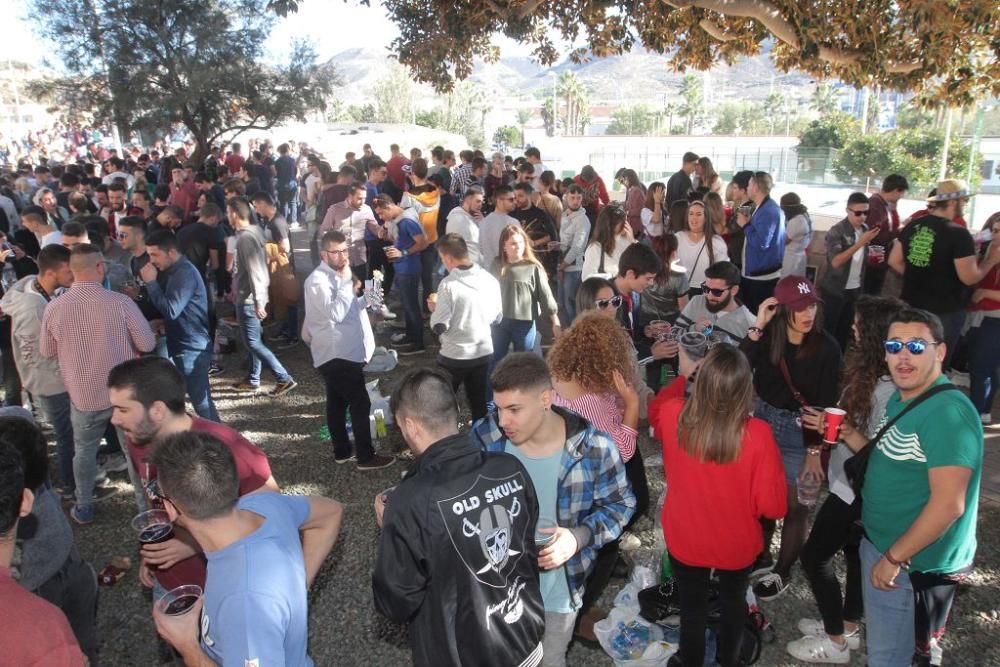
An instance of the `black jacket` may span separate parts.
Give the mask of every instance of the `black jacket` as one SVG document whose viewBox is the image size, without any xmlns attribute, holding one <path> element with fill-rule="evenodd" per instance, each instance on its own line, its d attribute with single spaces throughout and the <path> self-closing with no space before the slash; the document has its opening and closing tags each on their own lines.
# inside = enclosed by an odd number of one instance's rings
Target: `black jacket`
<svg viewBox="0 0 1000 667">
<path fill-rule="evenodd" d="M 453 435 L 433 444 L 419 457 L 408 475 L 390 496 L 385 512 L 373 582 L 374 602 L 380 613 L 398 622 L 411 622 L 410 637 L 415 666 L 531 667 L 540 663 L 544 618 L 534 534 L 538 511 L 537 501 L 529 475 L 517 459 L 506 454 L 484 452 L 465 435 Z"/>
</svg>

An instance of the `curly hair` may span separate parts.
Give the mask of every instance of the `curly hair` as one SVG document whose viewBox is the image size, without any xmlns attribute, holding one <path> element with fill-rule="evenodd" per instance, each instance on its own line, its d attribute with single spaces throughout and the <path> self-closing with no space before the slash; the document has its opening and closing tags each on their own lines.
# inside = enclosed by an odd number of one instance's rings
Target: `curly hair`
<svg viewBox="0 0 1000 667">
<path fill-rule="evenodd" d="M 847 412 L 852 423 L 860 432 L 866 433 L 871 425 L 873 392 L 881 377 L 890 374 L 885 359 L 884 343 L 893 318 L 906 307 L 905 303 L 895 297 L 881 297 L 862 295 L 855 304 L 858 337 L 848 347 L 842 378 L 843 390 L 840 407 Z"/>
<path fill-rule="evenodd" d="M 627 379 L 631 377 L 633 362 L 632 346 L 627 334 L 620 324 L 595 312 L 591 311 L 580 315 L 570 328 L 557 339 L 548 356 L 548 364 L 553 377 L 558 380 L 575 381 L 589 392 L 614 391 L 613 372 L 617 370 Z"/>
</svg>

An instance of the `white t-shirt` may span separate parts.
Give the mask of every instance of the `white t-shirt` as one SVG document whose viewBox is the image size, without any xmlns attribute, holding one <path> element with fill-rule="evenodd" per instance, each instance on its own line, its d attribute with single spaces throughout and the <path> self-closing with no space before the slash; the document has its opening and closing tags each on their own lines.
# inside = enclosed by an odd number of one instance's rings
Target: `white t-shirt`
<svg viewBox="0 0 1000 667">
<path fill-rule="evenodd" d="M 615 239 L 615 245 L 611 255 L 604 254 L 600 245 L 592 241 L 585 250 L 581 276 L 582 281 L 592 276 L 597 275 L 611 279 L 618 274 L 618 267 L 619 259 L 626 249 L 634 242 L 627 237 L 619 235 Z M 603 273 L 600 269 L 602 253 L 604 257 Z"/>
<path fill-rule="evenodd" d="M 705 243 L 705 236 L 695 242 L 691 240 L 687 232 L 681 232 L 676 235 L 678 242 L 678 248 L 677 261 L 687 270 L 691 287 L 698 287 L 704 282 L 706 269 L 711 265 L 713 259 L 710 255 Z M 727 246 L 721 237 L 713 236 L 712 245 L 715 262 L 729 261 Z"/>
<path fill-rule="evenodd" d="M 640 218 L 647 235 L 651 237 L 657 237 L 663 234 L 663 220 L 662 209 L 661 212 L 661 219 L 653 221 L 654 211 L 647 208 L 643 208 L 640 213 Z"/>
<path fill-rule="evenodd" d="M 61 244 L 62 238 L 62 232 L 57 230 L 47 234 L 41 238 L 39 246 L 43 248 L 49 245 L 57 244 Z"/>
<path fill-rule="evenodd" d="M 845 289 L 855 289 L 860 287 L 860 279 L 862 268 L 862 264 L 864 257 L 864 247 L 862 246 L 853 255 L 851 261 L 851 265 Z M 856 244 L 860 238 L 861 231 L 856 229 L 854 233 L 854 240 Z"/>
<path fill-rule="evenodd" d="M 793 217 L 787 221 L 786 226 L 787 243 L 786 243 L 782 269 L 782 276 L 796 275 L 801 276 L 806 275 L 807 255 L 807 249 L 812 237 L 811 225 L 809 219 L 804 215 L 800 214 Z"/>
</svg>

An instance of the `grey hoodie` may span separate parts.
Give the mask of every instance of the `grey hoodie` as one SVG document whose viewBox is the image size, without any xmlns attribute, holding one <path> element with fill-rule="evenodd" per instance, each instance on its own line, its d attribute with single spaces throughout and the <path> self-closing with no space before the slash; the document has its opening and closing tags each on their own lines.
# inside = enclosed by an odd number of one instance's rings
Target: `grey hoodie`
<svg viewBox="0 0 1000 667">
<path fill-rule="evenodd" d="M 30 275 L 19 280 L 10 288 L 0 301 L 0 308 L 11 318 L 12 324 L 11 336 L 16 366 L 25 389 L 34 395 L 49 396 L 65 393 L 66 389 L 60 375 L 58 363 L 55 358 L 47 359 L 41 355 L 38 348 L 40 338 L 41 320 L 48 301 L 35 287 L 36 275 Z"/>
<path fill-rule="evenodd" d="M 431 317 L 431 327 L 439 335 L 441 356 L 453 360 L 469 360 L 478 359 L 493 354 L 491 326 L 499 321 L 503 315 L 499 282 L 479 265 L 472 265 L 470 269 L 455 268 L 439 284 L 436 308 Z"/>
</svg>

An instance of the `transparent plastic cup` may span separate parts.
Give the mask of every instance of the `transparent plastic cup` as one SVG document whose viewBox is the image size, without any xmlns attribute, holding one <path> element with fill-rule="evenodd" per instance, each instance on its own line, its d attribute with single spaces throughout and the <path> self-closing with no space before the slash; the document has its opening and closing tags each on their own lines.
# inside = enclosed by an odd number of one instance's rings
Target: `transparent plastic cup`
<svg viewBox="0 0 1000 667">
<path fill-rule="evenodd" d="M 539 547 L 544 547 L 551 543 L 555 538 L 555 534 L 547 532 L 549 529 L 556 528 L 557 524 L 555 520 L 549 517 L 542 517 L 540 516 L 536 523 L 534 538 L 535 544 Z M 540 532 L 544 528 L 546 532 Z"/>
<path fill-rule="evenodd" d="M 799 503 L 805 507 L 811 508 L 816 505 L 822 484 L 822 480 L 818 477 L 811 474 L 806 474 L 801 476 L 797 481 L 797 498 Z"/>
<path fill-rule="evenodd" d="M 187 614 L 202 596 L 203 592 L 202 587 L 195 585 L 185 585 L 173 589 L 167 592 L 157 600 L 156 605 L 157 610 L 162 613 L 169 616 L 181 616 Z"/>
</svg>

